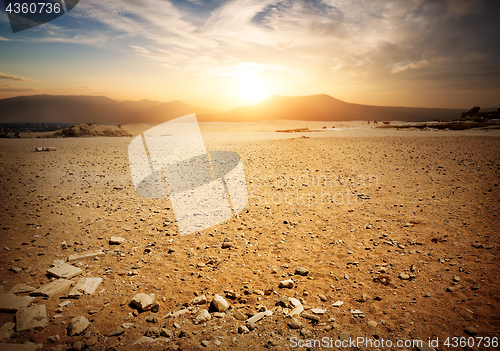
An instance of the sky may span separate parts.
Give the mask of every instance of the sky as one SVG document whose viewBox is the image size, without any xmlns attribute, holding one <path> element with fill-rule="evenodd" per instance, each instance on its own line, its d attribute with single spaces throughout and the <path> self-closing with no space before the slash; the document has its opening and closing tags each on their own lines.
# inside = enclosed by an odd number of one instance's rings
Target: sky
<svg viewBox="0 0 500 351">
<path fill-rule="evenodd" d="M 268 0 L 105 0 L 80 0 L 77 6 L 65 15 L 45 24 L 12 34 L 4 4 L 0 1 L 0 98 L 40 94 L 69 95 L 102 95 L 118 100 L 181 100 L 192 105 L 223 110 L 256 103 L 271 94 L 289 96 L 326 94 L 348 102 L 373 105 L 458 108 L 485 107 L 500 107 L 500 0 L 336 0 L 284 1 Z"/>
</svg>

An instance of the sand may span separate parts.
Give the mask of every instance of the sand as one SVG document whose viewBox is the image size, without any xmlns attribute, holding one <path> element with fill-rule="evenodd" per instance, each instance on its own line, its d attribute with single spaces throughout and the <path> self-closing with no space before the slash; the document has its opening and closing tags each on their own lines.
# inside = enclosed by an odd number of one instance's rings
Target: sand
<svg viewBox="0 0 500 351">
<path fill-rule="evenodd" d="M 44 350 L 88 340 L 85 336 L 69 337 L 66 329 L 72 318 L 83 315 L 91 322 L 86 331 L 99 340 L 90 349 L 203 349 L 290 349 L 291 340 L 331 338 L 337 341 L 342 333 L 381 340 L 439 339 L 440 350 L 448 337 L 469 337 L 463 329 L 473 326 L 481 337 L 497 337 L 500 330 L 499 250 L 500 134 L 494 131 L 414 131 L 378 130 L 348 123 L 335 131 L 289 134 L 272 132 L 276 127 L 300 127 L 299 123 L 270 123 L 265 127 L 250 124 L 234 126 L 201 126 L 207 149 L 237 152 L 243 161 L 250 201 L 238 216 L 200 232 L 179 237 L 169 200 L 141 198 L 135 194 L 128 164 L 127 148 L 132 138 L 0 139 L 0 190 L 3 200 L 0 209 L 0 254 L 1 284 L 7 293 L 14 285 L 23 283 L 36 288 L 49 282 L 46 271 L 54 260 L 65 260 L 71 254 L 102 249 L 104 256 L 74 264 L 85 271 L 81 277 L 100 277 L 104 279 L 92 296 L 82 296 L 63 308 L 62 318 L 53 318 L 69 290 L 47 299 L 38 296 L 32 304 L 45 304 L 50 324 L 43 329 L 14 334 L 9 342 L 22 343 L 30 340 L 44 344 Z M 300 316 L 301 329 L 289 329 L 282 308 L 275 306 L 277 298 L 285 296 L 298 298 L 306 308 L 326 309 L 318 324 Z M 149 312 L 135 314 L 129 302 L 136 293 L 154 294 L 160 317 L 189 305 L 192 312 L 151 323 L 146 322 Z M 220 318 L 215 315 L 205 324 L 192 324 L 199 308 L 207 308 L 215 293 L 225 297 L 231 306 Z M 274 313 L 258 322 L 254 330 L 240 335 L 237 328 L 245 323 L 234 318 L 234 311 L 256 311 L 263 306 Z M 151 326 L 164 327 L 174 333 L 172 339 L 131 346 Z M 189 304 L 194 297 L 205 293 L 209 303 L 195 307 Z M 107 336 L 124 323 L 133 323 L 122 336 Z M 0 313 L 0 325 L 15 321 L 13 313 Z M 122 126 L 134 136 L 147 125 Z M 295 283 L 292 289 L 279 288 L 280 281 L 292 278 Z M 109 245 L 112 235 L 127 240 L 120 245 Z M 35 147 L 57 147 L 54 152 L 34 152 Z M 308 269 L 307 277 L 294 274 L 297 266 Z M 228 289 L 238 293 L 239 299 L 226 298 Z M 222 249 L 225 238 L 235 246 Z M 51 343 L 46 338 L 59 334 L 59 340 Z M 343 300 L 343 306 L 333 308 L 332 303 Z M 350 310 L 361 310 L 362 317 L 353 315 Z"/>
</svg>

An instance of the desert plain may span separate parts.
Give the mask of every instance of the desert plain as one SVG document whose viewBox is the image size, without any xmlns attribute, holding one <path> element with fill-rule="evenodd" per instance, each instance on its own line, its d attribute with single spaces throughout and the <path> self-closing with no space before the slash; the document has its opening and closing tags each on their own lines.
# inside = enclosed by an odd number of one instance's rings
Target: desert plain
<svg viewBox="0 0 500 351">
<path fill-rule="evenodd" d="M 70 298 L 71 286 L 48 296 L 35 296 L 28 306 L 44 305 L 47 320 L 37 327 L 20 330 L 17 311 L 0 312 L 1 344 L 25 344 L 25 349 L 60 350 L 187 350 L 312 349 L 407 350 L 494 349 L 493 343 L 500 335 L 499 229 L 500 197 L 500 131 L 494 130 L 439 131 L 429 130 L 380 130 L 360 122 L 332 123 L 336 130 L 304 133 L 276 133 L 277 128 L 331 128 L 328 122 L 265 122 L 253 124 L 200 124 L 207 151 L 232 151 L 240 154 L 247 182 L 248 204 L 241 212 L 218 225 L 181 237 L 169 199 L 147 199 L 136 195 L 130 172 L 127 149 L 132 137 L 50 138 L 0 139 L 0 284 L 1 300 L 17 285 L 17 296 L 27 296 L 57 278 L 47 270 L 65 263 L 82 270 L 70 279 L 72 287 L 83 278 L 102 278 L 94 292 Z M 130 302 L 139 293 L 148 295 L 154 303 L 143 310 Z M 82 316 L 87 321 L 82 331 L 74 332 L 69 326 Z M 150 127 L 145 125 L 122 126 L 134 136 Z M 94 258 L 69 260 L 71 255 L 102 251 Z M 356 346 L 328 347 L 349 339 L 364 341 Z M 435 345 L 412 345 L 412 340 L 437 341 Z M 469 345 L 453 347 L 453 337 L 468 341 Z M 55 147 L 55 151 L 35 152 L 36 147 Z M 212 305 L 216 294 L 226 300 Z M 328 346 L 312 342 L 328 339 Z M 296 307 L 302 312 L 289 316 Z M 260 312 L 258 321 L 249 320 Z"/>
</svg>

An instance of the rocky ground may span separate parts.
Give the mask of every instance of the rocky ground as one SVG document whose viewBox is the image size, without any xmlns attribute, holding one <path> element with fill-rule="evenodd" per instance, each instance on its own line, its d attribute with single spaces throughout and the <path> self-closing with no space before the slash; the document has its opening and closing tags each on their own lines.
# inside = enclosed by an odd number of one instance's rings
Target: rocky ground
<svg viewBox="0 0 500 351">
<path fill-rule="evenodd" d="M 435 350 L 448 350 L 444 343 L 449 337 L 475 337 L 471 350 L 492 349 L 477 345 L 478 337 L 500 337 L 499 228 L 500 140 L 498 136 L 453 136 L 424 132 L 417 137 L 394 131 L 391 137 L 335 137 L 327 132 L 319 137 L 283 139 L 240 137 L 238 133 L 209 133 L 203 135 L 208 149 L 238 152 L 243 162 L 250 196 L 248 206 L 234 218 L 209 229 L 179 237 L 171 205 L 166 199 L 147 199 L 136 196 L 130 176 L 127 147 L 132 138 L 25 139 L 0 140 L 0 239 L 0 284 L 4 290 L 0 325 L 1 349 L 7 349 L 6 343 L 47 350 L 234 349 L 321 349 L 305 342 L 325 338 L 332 342 L 365 337 L 373 341 L 392 340 L 393 347 L 359 345 L 358 349 L 402 349 L 395 346 L 396 340 L 440 340 Z M 84 278 L 103 278 L 88 288 L 73 289 Z M 15 287 L 17 297 L 35 296 L 16 307 L 9 292 Z M 62 287 L 49 292 L 39 288 L 59 279 Z M 35 147 L 56 147 L 55 151 L 35 152 Z"/>
</svg>

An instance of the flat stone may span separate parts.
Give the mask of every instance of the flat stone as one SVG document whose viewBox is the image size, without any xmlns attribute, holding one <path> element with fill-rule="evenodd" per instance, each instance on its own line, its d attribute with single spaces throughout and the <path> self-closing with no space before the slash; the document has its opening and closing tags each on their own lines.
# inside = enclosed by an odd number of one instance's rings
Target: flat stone
<svg viewBox="0 0 500 351">
<path fill-rule="evenodd" d="M 144 336 L 142 336 L 136 340 L 133 344 L 134 345 L 139 345 L 145 343 L 150 343 L 155 341 L 156 340 L 150 337 Z"/>
<path fill-rule="evenodd" d="M 217 294 L 214 297 L 214 298 L 211 303 L 211 305 L 215 310 L 219 312 L 223 312 L 227 310 L 229 307 L 229 303 L 221 296 Z"/>
<path fill-rule="evenodd" d="M 206 295 L 202 295 L 194 298 L 191 302 L 194 306 L 195 305 L 205 304 L 207 301 Z"/>
<path fill-rule="evenodd" d="M 455 292 L 456 290 L 456 288 L 452 286 L 450 286 L 446 288 L 446 292 Z"/>
<path fill-rule="evenodd" d="M 252 318 L 247 319 L 246 324 L 253 324 L 257 322 L 263 318 L 267 316 L 270 316 L 274 313 L 270 310 L 266 310 L 268 311 L 260 312 L 258 313 L 251 317 Z"/>
<path fill-rule="evenodd" d="M 222 248 L 230 248 L 234 246 L 235 245 L 231 242 L 223 242 L 222 244 Z"/>
<path fill-rule="evenodd" d="M 84 341 L 85 345 L 85 346 L 89 347 L 95 345 L 98 341 L 97 337 L 95 336 L 93 336 Z"/>
<path fill-rule="evenodd" d="M 290 307 L 295 307 L 300 306 L 302 305 L 300 301 L 298 299 L 291 297 L 288 298 L 288 299 Z"/>
<path fill-rule="evenodd" d="M 120 327 L 116 329 L 115 329 L 108 334 L 108 336 L 113 337 L 113 336 L 117 336 L 121 335 L 125 332 L 125 328 L 121 327 Z"/>
<path fill-rule="evenodd" d="M 341 301 L 337 301 L 331 305 L 334 307 L 339 307 L 343 305 L 343 302 Z"/>
<path fill-rule="evenodd" d="M 297 275 L 305 276 L 310 272 L 305 268 L 301 267 L 297 267 L 295 271 L 296 276 Z"/>
<path fill-rule="evenodd" d="M 149 295 L 142 293 L 138 293 L 140 294 L 137 294 L 132 298 L 131 303 L 139 309 L 143 311 L 149 310 L 152 306 L 154 301 L 152 297 Z"/>
<path fill-rule="evenodd" d="M 43 345 L 41 344 L 36 344 L 29 342 L 27 343 L 22 344 L 4 343 L 0 343 L 0 350 L 5 351 L 34 351 L 38 349 L 43 347 Z"/>
<path fill-rule="evenodd" d="M 70 321 L 68 328 L 68 335 L 71 336 L 79 335 L 83 333 L 88 327 L 90 323 L 84 316 L 77 316 Z"/>
<path fill-rule="evenodd" d="M 35 298 L 33 297 L 22 296 L 18 296 L 11 294 L 0 294 L 0 312 L 15 312 L 20 309 L 28 306 Z"/>
<path fill-rule="evenodd" d="M 70 292 L 68 296 L 72 298 L 77 298 L 81 296 L 83 294 L 92 295 L 96 290 L 99 285 L 102 281 L 102 278 L 81 278 L 73 288 Z"/>
<path fill-rule="evenodd" d="M 72 286 L 74 282 L 61 278 L 59 279 L 44 285 L 36 290 L 30 293 L 30 296 L 38 296 L 49 297 L 53 295 L 57 294 L 67 289 Z"/>
<path fill-rule="evenodd" d="M 114 245 L 119 245 L 124 242 L 125 242 L 125 239 L 121 237 L 116 237 L 114 236 L 110 238 L 109 243 L 109 244 Z"/>
<path fill-rule="evenodd" d="M 363 314 L 363 312 L 359 310 L 355 309 L 350 311 L 351 313 L 351 314 L 355 315 L 359 315 Z"/>
<path fill-rule="evenodd" d="M 233 314 L 234 318 L 241 321 L 246 320 L 246 316 L 240 311 L 238 310 L 234 310 Z"/>
<path fill-rule="evenodd" d="M 303 314 L 302 312 L 300 316 L 304 318 L 318 322 L 320 319 L 319 317 L 313 314 L 307 313 L 304 312 Z"/>
<path fill-rule="evenodd" d="M 69 262 L 73 262 L 81 260 L 94 258 L 97 257 L 104 256 L 104 252 L 103 252 L 100 250 L 96 250 L 94 251 L 90 251 L 83 253 L 78 253 L 70 255 L 69 256 L 67 260 Z"/>
<path fill-rule="evenodd" d="M 436 351 L 435 349 L 425 342 L 422 341 L 421 344 L 416 344 L 417 349 L 420 351 Z"/>
<path fill-rule="evenodd" d="M 368 321 L 367 324 L 371 327 L 375 328 L 378 324 L 377 322 L 373 321 Z"/>
<path fill-rule="evenodd" d="M 326 296 L 322 294 L 318 294 L 318 298 L 319 297 L 321 301 L 325 302 L 327 301 L 327 297 Z"/>
<path fill-rule="evenodd" d="M 287 318 L 287 325 L 292 329 L 300 329 L 301 327 L 301 322 L 296 318 L 291 317 L 293 318 Z"/>
<path fill-rule="evenodd" d="M 245 334 L 249 332 L 249 330 L 246 326 L 242 325 L 241 324 L 238 328 L 238 333 L 241 334 Z"/>
<path fill-rule="evenodd" d="M 35 305 L 35 306 L 23 308 L 19 309 L 16 314 L 16 331 L 19 332 L 25 330 L 43 328 L 48 325 L 48 320 L 46 312 L 46 305 Z"/>
<path fill-rule="evenodd" d="M 477 328 L 476 330 L 474 327 L 468 327 L 464 329 L 464 332 L 468 334 L 469 335 L 474 336 L 478 334 Z"/>
<path fill-rule="evenodd" d="M 327 312 L 325 311 L 327 310 L 317 308 L 313 308 L 312 310 L 311 308 L 311 312 L 315 314 L 319 314 L 321 315 Z"/>
<path fill-rule="evenodd" d="M 68 279 L 72 278 L 82 273 L 81 269 L 65 263 L 64 264 L 53 267 L 47 270 L 47 273 L 57 278 L 61 278 Z"/>
<path fill-rule="evenodd" d="M 203 310 L 200 310 L 194 320 L 194 324 L 199 324 L 207 322 L 211 319 L 211 315 L 209 313 L 206 309 L 201 309 Z"/>
<path fill-rule="evenodd" d="M 410 275 L 406 273 L 402 272 L 404 273 L 400 273 L 399 278 L 403 280 L 408 280 L 410 279 Z"/>
<path fill-rule="evenodd" d="M 25 284 L 16 284 L 9 292 L 9 294 L 26 293 L 27 293 L 31 292 L 35 290 L 35 288 L 27 285 Z"/>
<path fill-rule="evenodd" d="M 299 315 L 304 311 L 304 307 L 300 304 L 292 309 L 289 314 L 287 315 L 291 317 Z"/>
<path fill-rule="evenodd" d="M 279 285 L 279 288 L 293 288 L 294 285 L 294 281 L 292 279 L 288 279 L 288 280 L 281 281 Z"/>
</svg>

